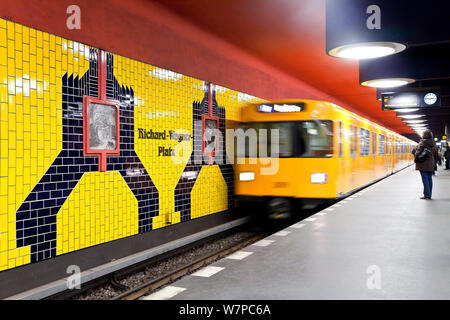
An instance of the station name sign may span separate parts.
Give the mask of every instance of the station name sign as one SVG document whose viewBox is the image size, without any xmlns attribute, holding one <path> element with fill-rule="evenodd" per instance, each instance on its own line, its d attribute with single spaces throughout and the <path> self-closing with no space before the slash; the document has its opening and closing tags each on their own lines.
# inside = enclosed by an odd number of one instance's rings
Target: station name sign
<svg viewBox="0 0 450 320">
<path fill-rule="evenodd" d="M 143 128 L 138 128 L 138 139 L 166 140 L 170 139 L 179 142 L 186 141 L 190 141 L 192 137 L 188 134 L 180 134 L 173 131 L 165 131 L 167 130 L 159 131 L 154 131 L 151 129 L 148 130 Z M 172 148 L 167 148 L 164 146 L 158 146 L 158 156 L 175 156 L 175 150 Z"/>
<path fill-rule="evenodd" d="M 382 110 L 392 110 L 404 108 L 418 108 L 441 107 L 441 97 L 439 92 L 433 91 L 417 91 L 415 92 L 408 92 L 386 93 L 381 93 L 382 106 Z"/>
</svg>

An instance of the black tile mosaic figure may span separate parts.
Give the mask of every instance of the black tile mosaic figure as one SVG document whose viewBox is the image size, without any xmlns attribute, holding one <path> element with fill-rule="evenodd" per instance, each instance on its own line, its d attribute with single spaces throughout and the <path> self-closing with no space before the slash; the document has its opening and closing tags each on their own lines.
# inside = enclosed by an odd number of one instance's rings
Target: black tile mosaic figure
<svg viewBox="0 0 450 320">
<path fill-rule="evenodd" d="M 57 214 L 85 172 L 93 172 L 98 171 L 98 156 L 83 156 L 83 95 L 98 97 L 98 70 L 97 57 L 99 52 L 95 49 L 90 49 L 90 69 L 80 78 L 65 74 L 62 79 L 62 118 L 63 140 L 62 150 L 49 168 L 16 212 L 16 229 L 17 247 L 31 246 L 31 262 L 37 261 L 56 256 L 57 224 Z M 107 171 L 119 171 L 138 201 L 139 234 L 152 229 L 152 218 L 158 215 L 159 207 L 158 192 L 143 164 L 134 150 L 134 94 L 133 89 L 119 84 L 113 73 L 113 56 L 107 53 L 107 67 L 106 94 L 108 99 L 113 99 L 120 102 L 120 155 L 107 157 Z"/>
<path fill-rule="evenodd" d="M 209 95 L 208 85 L 204 85 L 204 96 L 201 102 L 194 101 L 193 106 L 193 151 L 183 172 L 184 173 L 188 172 L 192 174 L 182 175 L 175 189 L 175 211 L 180 211 L 180 218 L 181 222 L 188 221 L 191 219 L 191 192 L 200 173 L 201 168 L 209 164 L 208 160 L 202 156 L 202 114 L 209 115 Z M 218 164 L 227 186 L 228 192 L 228 209 L 231 209 L 233 205 L 232 197 L 233 193 L 233 185 L 234 173 L 232 165 L 225 161 L 227 156 L 225 150 L 226 143 L 225 126 L 225 108 L 218 105 L 216 98 L 216 92 L 213 85 L 212 96 L 212 105 L 213 115 L 219 119 L 219 129 L 221 136 L 219 143 L 219 149 L 221 152 L 215 155 L 213 159 L 213 165 Z"/>
</svg>

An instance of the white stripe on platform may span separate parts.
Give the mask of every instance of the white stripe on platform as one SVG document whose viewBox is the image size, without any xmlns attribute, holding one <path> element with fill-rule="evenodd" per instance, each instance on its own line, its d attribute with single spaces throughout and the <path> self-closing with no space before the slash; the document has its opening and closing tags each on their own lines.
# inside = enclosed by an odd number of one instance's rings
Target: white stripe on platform
<svg viewBox="0 0 450 320">
<path fill-rule="evenodd" d="M 340 207 L 343 205 L 337 204 L 335 204 L 331 207 L 334 208 Z"/>
<path fill-rule="evenodd" d="M 152 294 L 143 297 L 142 300 L 165 300 L 169 299 L 186 290 L 186 288 L 177 287 L 173 286 L 168 286 Z"/>
<path fill-rule="evenodd" d="M 289 226 L 293 228 L 299 229 L 305 226 L 305 224 L 302 224 L 299 223 Z"/>
<path fill-rule="evenodd" d="M 227 259 L 240 260 L 241 260 L 247 257 L 252 254 L 254 253 L 252 252 L 242 251 L 238 251 L 226 257 Z"/>
<path fill-rule="evenodd" d="M 340 204 L 344 204 L 348 202 L 347 200 L 344 200 L 340 201 Z"/>
<path fill-rule="evenodd" d="M 273 240 L 268 240 L 262 239 L 264 240 L 261 240 L 252 244 L 253 245 L 263 247 L 265 247 L 273 243 L 275 241 Z"/>
<path fill-rule="evenodd" d="M 306 221 L 311 222 L 316 220 L 316 218 L 309 217 L 309 218 L 304 219 L 304 221 Z"/>
<path fill-rule="evenodd" d="M 327 212 L 326 211 L 322 211 L 322 212 L 317 213 L 317 215 L 321 215 L 322 216 L 327 214 Z"/>
<path fill-rule="evenodd" d="M 324 209 L 324 211 L 327 211 L 330 212 L 335 210 L 332 208 L 326 208 L 328 209 Z"/>
<path fill-rule="evenodd" d="M 201 269 L 192 274 L 192 276 L 206 277 L 210 277 L 215 274 L 219 272 L 224 269 L 223 267 L 209 266 L 206 267 Z"/>
<path fill-rule="evenodd" d="M 289 234 L 290 233 L 292 232 L 289 231 L 280 231 L 278 232 L 273 235 L 278 236 L 285 236 Z"/>
</svg>

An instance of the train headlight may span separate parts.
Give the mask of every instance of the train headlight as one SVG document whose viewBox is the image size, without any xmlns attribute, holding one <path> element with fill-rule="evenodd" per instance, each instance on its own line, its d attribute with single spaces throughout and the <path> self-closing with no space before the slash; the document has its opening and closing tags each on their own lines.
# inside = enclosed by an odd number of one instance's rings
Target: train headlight
<svg viewBox="0 0 450 320">
<path fill-rule="evenodd" d="M 316 184 L 324 184 L 328 182 L 328 174 L 326 173 L 312 173 L 311 176 L 311 183 Z"/>
<path fill-rule="evenodd" d="M 254 172 L 241 172 L 239 178 L 240 181 L 251 181 L 255 179 L 255 175 Z"/>
</svg>

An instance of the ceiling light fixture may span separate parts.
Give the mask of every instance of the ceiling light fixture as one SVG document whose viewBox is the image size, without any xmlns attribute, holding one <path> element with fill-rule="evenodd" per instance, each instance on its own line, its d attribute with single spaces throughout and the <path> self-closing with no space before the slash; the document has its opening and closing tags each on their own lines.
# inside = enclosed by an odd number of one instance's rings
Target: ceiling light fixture
<svg viewBox="0 0 450 320">
<path fill-rule="evenodd" d="M 417 124 L 427 121 L 425 120 L 406 120 L 405 122 L 409 124 Z"/>
<path fill-rule="evenodd" d="M 405 108 L 401 109 L 395 109 L 396 112 L 401 113 L 405 113 L 414 112 L 419 110 L 419 108 Z"/>
<path fill-rule="evenodd" d="M 404 45 L 399 43 L 391 42 L 368 42 L 362 43 L 341 46 L 330 50 L 328 53 L 332 56 L 341 58 L 354 59 L 368 59 L 381 57 L 397 53 L 402 51 L 407 47 Z"/>
<path fill-rule="evenodd" d="M 425 116 L 424 114 L 412 115 L 401 115 L 403 114 L 399 115 L 398 116 L 404 119 L 415 119 Z"/>
<path fill-rule="evenodd" d="M 361 83 L 361 85 L 373 87 L 378 88 L 389 88 L 403 86 L 414 82 L 415 80 L 414 79 L 406 78 L 387 78 L 385 79 L 380 79 L 368 80 Z"/>
</svg>

